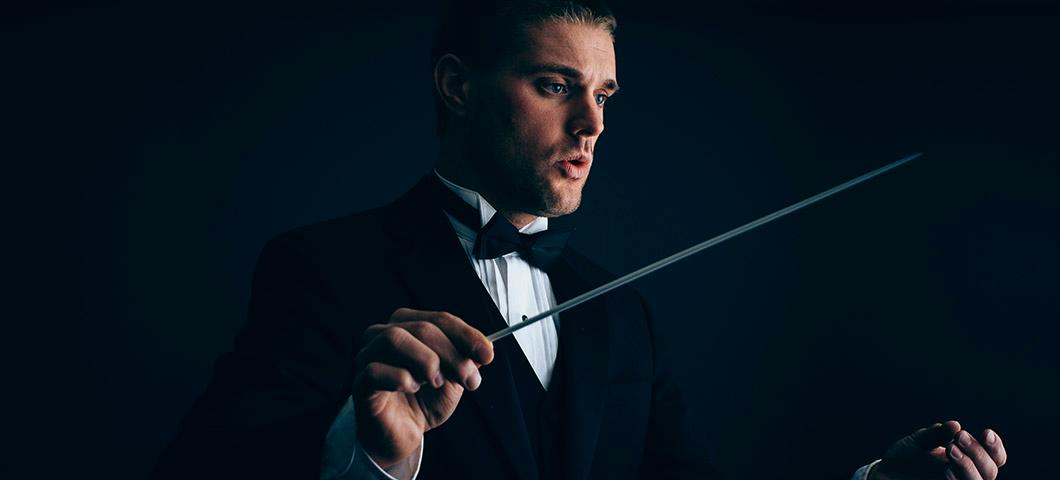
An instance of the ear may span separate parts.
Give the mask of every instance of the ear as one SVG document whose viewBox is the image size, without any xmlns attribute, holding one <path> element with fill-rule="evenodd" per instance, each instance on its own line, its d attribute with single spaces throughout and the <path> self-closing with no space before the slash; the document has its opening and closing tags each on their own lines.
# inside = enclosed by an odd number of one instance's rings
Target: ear
<svg viewBox="0 0 1060 480">
<path fill-rule="evenodd" d="M 446 54 L 439 58 L 434 67 L 434 81 L 437 94 L 450 113 L 458 117 L 464 117 L 468 105 L 469 77 L 469 71 L 465 64 L 456 56 L 452 54 Z"/>
</svg>

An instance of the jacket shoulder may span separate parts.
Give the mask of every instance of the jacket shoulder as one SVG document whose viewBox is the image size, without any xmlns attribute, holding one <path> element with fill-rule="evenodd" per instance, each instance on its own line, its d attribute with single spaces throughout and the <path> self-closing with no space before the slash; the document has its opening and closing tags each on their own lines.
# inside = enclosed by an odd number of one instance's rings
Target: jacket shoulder
<svg viewBox="0 0 1060 480">
<path fill-rule="evenodd" d="M 277 234 L 267 242 L 265 250 L 278 246 L 301 245 L 327 257 L 337 254 L 349 255 L 350 252 L 379 252 L 395 243 L 407 241 L 407 234 L 403 232 L 402 222 L 409 221 L 408 217 L 414 215 L 417 209 L 423 205 L 421 182 L 388 203 L 338 217 L 296 227 Z"/>
<path fill-rule="evenodd" d="M 262 251 L 262 257 L 277 252 L 308 255 L 319 258 L 330 260 L 340 257 L 350 257 L 362 252 L 379 252 L 385 250 L 392 242 L 391 233 L 382 219 L 392 213 L 393 204 L 388 204 L 337 217 L 299 226 L 277 233 L 267 241 Z"/>
</svg>

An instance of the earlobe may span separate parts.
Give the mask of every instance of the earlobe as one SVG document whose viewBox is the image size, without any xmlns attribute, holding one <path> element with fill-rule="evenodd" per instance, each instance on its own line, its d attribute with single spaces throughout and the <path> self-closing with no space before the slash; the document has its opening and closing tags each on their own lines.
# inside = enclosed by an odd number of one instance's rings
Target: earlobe
<svg viewBox="0 0 1060 480">
<path fill-rule="evenodd" d="M 459 117 L 463 116 L 467 107 L 468 94 L 470 89 L 465 65 L 458 57 L 452 54 L 446 54 L 439 58 L 435 65 L 434 72 L 434 78 L 436 93 L 449 111 Z"/>
</svg>

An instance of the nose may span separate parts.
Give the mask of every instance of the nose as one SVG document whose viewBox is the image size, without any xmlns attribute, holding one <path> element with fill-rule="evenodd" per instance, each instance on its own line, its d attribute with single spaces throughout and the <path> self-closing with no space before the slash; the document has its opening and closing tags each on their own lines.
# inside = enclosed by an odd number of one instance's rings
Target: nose
<svg viewBox="0 0 1060 480">
<path fill-rule="evenodd" d="M 586 92 L 586 94 L 577 97 L 577 99 L 572 100 L 574 104 L 572 113 L 569 124 L 569 130 L 572 135 L 579 138 L 593 138 L 599 136 L 604 129 L 603 116 L 603 108 L 596 103 L 595 96 L 592 92 Z"/>
</svg>

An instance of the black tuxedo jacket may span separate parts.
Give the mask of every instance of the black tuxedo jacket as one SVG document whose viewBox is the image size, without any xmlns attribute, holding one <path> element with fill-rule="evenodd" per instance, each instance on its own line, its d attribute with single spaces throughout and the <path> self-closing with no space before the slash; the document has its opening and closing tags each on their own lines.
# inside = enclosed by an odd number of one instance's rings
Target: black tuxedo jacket
<svg viewBox="0 0 1060 480">
<path fill-rule="evenodd" d="M 318 478 L 325 434 L 351 390 L 354 356 L 361 347 L 361 334 L 370 324 L 384 323 L 397 307 L 449 311 L 486 334 L 507 326 L 476 274 L 448 220 L 432 196 L 433 173 L 390 205 L 287 232 L 267 243 L 256 267 L 247 323 L 237 336 L 234 351 L 219 357 L 214 378 L 180 426 L 176 439 L 163 451 L 155 469 L 155 478 Z M 562 384 L 560 466 L 564 478 L 714 478 L 698 433 L 690 430 L 682 397 L 656 361 L 654 324 L 641 297 L 632 290 L 622 289 L 561 314 L 559 354 Z M 495 361 L 481 369 L 483 380 L 479 390 L 466 393 L 448 422 L 427 434 L 419 478 L 534 479 L 539 477 L 534 457 L 509 371 L 512 362 L 497 348 Z M 559 302 L 614 278 L 569 247 L 549 276 Z"/>
</svg>

